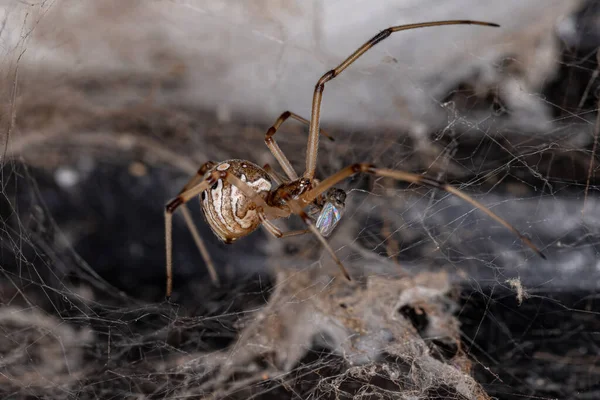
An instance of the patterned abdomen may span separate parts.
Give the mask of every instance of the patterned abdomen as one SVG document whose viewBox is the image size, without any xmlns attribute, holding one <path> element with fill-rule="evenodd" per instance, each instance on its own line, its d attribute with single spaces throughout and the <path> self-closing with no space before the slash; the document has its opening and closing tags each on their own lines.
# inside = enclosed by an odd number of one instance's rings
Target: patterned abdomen
<svg viewBox="0 0 600 400">
<path fill-rule="evenodd" d="M 231 243 L 239 238 L 247 235 L 256 229 L 261 223 L 256 210 L 256 206 L 241 190 L 220 178 L 212 187 L 201 193 L 200 198 L 202 211 L 207 222 L 216 236 L 226 243 Z M 239 178 L 261 195 L 264 200 L 271 187 L 270 178 L 264 170 L 255 164 L 244 160 L 227 160 L 216 165 L 208 172 L 206 176 L 213 171 L 225 171 Z"/>
</svg>

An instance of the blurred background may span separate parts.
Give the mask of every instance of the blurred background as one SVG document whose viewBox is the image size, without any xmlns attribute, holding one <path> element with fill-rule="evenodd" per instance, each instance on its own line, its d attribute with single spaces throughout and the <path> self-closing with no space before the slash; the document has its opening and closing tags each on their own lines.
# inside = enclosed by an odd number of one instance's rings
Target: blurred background
<svg viewBox="0 0 600 400">
<path fill-rule="evenodd" d="M 1 87 L 0 312 L 0 391 L 8 397 L 92 398 L 212 396 L 216 398 L 597 398 L 600 394 L 598 241 L 600 230 L 596 144 L 598 133 L 600 5 L 597 1 L 363 1 L 327 2 L 253 1 L 4 1 L 0 2 Z M 346 286 L 337 279 L 337 269 L 311 236 L 275 240 L 260 230 L 232 245 L 220 244 L 204 222 L 196 202 L 189 205 L 219 271 L 222 287 L 214 287 L 182 218 L 174 217 L 174 304 L 164 302 L 164 206 L 205 161 L 241 158 L 260 164 L 277 164 L 264 144 L 264 133 L 286 109 L 308 118 L 316 80 L 378 32 L 389 26 L 444 19 L 474 19 L 498 23 L 502 27 L 446 26 L 395 33 L 325 86 L 322 125 L 337 140 L 321 142 L 317 173 L 321 179 L 353 162 L 368 162 L 444 180 L 476 198 L 519 229 L 548 256 L 543 261 L 504 228 L 468 204 L 448 194 L 388 180 L 356 175 L 340 186 L 349 192 L 345 217 L 330 242 L 357 282 Z M 296 122 L 286 122 L 277 140 L 299 173 L 304 169 L 307 129 Z M 296 217 L 277 224 L 290 229 L 303 226 Z M 353 322 L 332 308 L 341 299 Z M 409 325 L 382 316 L 391 310 Z M 262 350 L 242 352 L 249 342 Z M 402 352 L 393 343 L 410 343 Z M 293 302 L 299 292 L 312 295 Z M 377 286 L 382 278 L 393 286 Z"/>
</svg>

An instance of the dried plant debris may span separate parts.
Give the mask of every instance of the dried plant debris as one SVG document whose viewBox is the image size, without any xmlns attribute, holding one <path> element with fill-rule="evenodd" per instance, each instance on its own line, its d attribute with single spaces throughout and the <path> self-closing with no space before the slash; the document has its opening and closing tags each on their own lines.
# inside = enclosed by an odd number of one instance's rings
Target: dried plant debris
<svg viewBox="0 0 600 400">
<path fill-rule="evenodd" d="M 423 274 L 392 279 L 370 277 L 362 284 L 322 278 L 316 280 L 313 272 L 279 273 L 269 304 L 249 318 L 236 343 L 226 350 L 211 354 L 191 354 L 177 360 L 176 372 L 183 376 L 190 376 L 185 387 L 175 389 L 173 396 L 202 395 L 212 394 L 212 398 L 250 398 L 267 391 L 275 391 L 290 398 L 410 398 L 447 398 L 442 392 L 453 398 L 475 399 L 487 398 L 483 391 L 470 375 L 470 363 L 460 348 L 459 325 L 454 315 L 457 305 L 450 295 L 450 286 L 446 274 Z"/>
</svg>

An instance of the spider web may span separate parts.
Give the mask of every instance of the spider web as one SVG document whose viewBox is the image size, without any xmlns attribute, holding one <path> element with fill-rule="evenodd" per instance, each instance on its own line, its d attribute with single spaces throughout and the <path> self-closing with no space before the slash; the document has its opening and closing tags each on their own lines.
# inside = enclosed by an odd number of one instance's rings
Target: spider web
<svg viewBox="0 0 600 400">
<path fill-rule="evenodd" d="M 216 26 L 253 17 L 291 25 L 287 35 L 269 25 L 255 35 L 270 43 L 300 46 L 319 62 L 288 65 L 282 49 L 272 70 L 259 70 L 248 60 L 246 79 L 235 85 L 228 81 L 240 71 L 226 63 L 241 33 L 202 42 L 201 49 L 174 46 L 166 28 L 141 4 L 102 1 L 93 6 L 63 2 L 7 3 L 4 7 L 0 38 L 5 56 L 2 114 L 3 147 L 0 209 L 0 393 L 7 398 L 248 398 L 345 399 L 596 398 L 600 391 L 598 351 L 598 204 L 596 169 L 597 108 L 599 99 L 597 5 L 591 1 L 562 18 L 534 31 L 516 47 L 491 41 L 489 53 L 477 42 L 441 70 L 420 65 L 418 60 L 434 47 L 415 50 L 399 61 L 394 48 L 383 45 L 325 89 L 323 119 L 335 142 L 321 142 L 318 175 L 323 178 L 351 163 L 365 161 L 385 167 L 422 173 L 447 182 L 473 196 L 525 233 L 549 258 L 542 261 L 509 232 L 463 201 L 446 193 L 368 176 L 352 177 L 341 186 L 349 193 L 344 219 L 329 242 L 355 279 L 351 284 L 338 278 L 336 267 L 311 236 L 274 240 L 259 231 L 230 247 L 219 243 L 204 223 L 195 204 L 190 207 L 221 275 L 222 287 L 214 288 L 181 218 L 174 218 L 175 304 L 164 302 L 163 206 L 206 159 L 246 158 L 259 164 L 274 163 L 261 138 L 283 105 L 307 115 L 312 86 L 301 89 L 299 70 L 323 71 L 341 57 L 330 55 L 322 18 L 332 11 L 315 2 L 312 28 L 292 24 L 303 9 L 278 4 L 286 12 L 263 15 L 264 6 L 239 7 L 232 3 L 158 2 L 160 15 L 172 24 L 182 10 L 196 16 L 207 12 Z M 292 122 L 279 133 L 279 142 L 297 170 L 303 169 L 306 129 Z M 402 13 L 413 22 L 422 7 L 407 4 Z M 269 52 L 260 44 L 241 53 L 250 58 Z M 60 61 L 72 53 L 85 56 L 67 69 Z M 467 41 L 449 36 L 445 45 L 455 51 Z M 277 224 L 294 229 L 303 225 L 293 217 Z M 257 97 L 245 112 L 238 110 L 249 93 Z M 355 33 L 347 37 L 349 49 L 365 38 Z M 145 22 L 136 29 L 124 27 L 130 18 Z M 316 45 L 303 33 L 316 29 Z M 300 91 L 286 103 L 285 90 Z M 229 79 L 206 79 L 225 71 Z M 273 100 L 262 97 L 257 90 L 273 93 Z"/>
</svg>

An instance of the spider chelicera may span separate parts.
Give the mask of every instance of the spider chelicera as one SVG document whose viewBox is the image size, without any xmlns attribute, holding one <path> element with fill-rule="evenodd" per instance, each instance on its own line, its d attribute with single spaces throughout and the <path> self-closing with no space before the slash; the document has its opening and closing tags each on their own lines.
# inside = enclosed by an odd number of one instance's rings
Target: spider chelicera
<svg viewBox="0 0 600 400">
<path fill-rule="evenodd" d="M 314 234 L 335 261 L 346 278 L 350 281 L 350 276 L 325 238 L 329 236 L 341 219 L 344 210 L 346 192 L 333 186 L 356 173 L 366 173 L 443 190 L 456 196 L 476 207 L 518 236 L 525 244 L 543 258 L 541 251 L 526 237 L 510 224 L 477 201 L 455 188 L 444 183 L 424 176 L 398 170 L 378 168 L 368 163 L 353 164 L 321 181 L 315 179 L 319 138 L 320 134 L 331 138 L 319 128 L 321 102 L 325 83 L 333 79 L 371 48 L 388 37 L 394 32 L 432 26 L 468 24 L 497 27 L 494 23 L 466 20 L 448 20 L 396 26 L 383 30 L 360 47 L 337 67 L 324 74 L 317 82 L 313 97 L 311 119 L 307 120 L 286 110 L 266 133 L 265 143 L 284 171 L 286 177 L 279 176 L 268 164 L 262 168 L 250 161 L 234 159 L 218 163 L 206 162 L 182 189 L 179 194 L 166 205 L 165 216 L 167 285 L 167 299 L 172 295 L 172 214 L 179 208 L 207 266 L 213 282 L 218 283 L 218 277 L 208 251 L 201 238 L 185 205 L 190 200 L 200 195 L 200 204 L 206 221 L 216 236 L 225 243 L 231 243 L 251 233 L 261 225 L 275 237 L 280 238 L 309 233 Z M 290 117 L 310 126 L 306 155 L 306 170 L 300 178 L 275 140 L 274 136 L 280 126 Z M 307 226 L 304 230 L 283 232 L 270 221 L 288 217 L 293 214 L 299 215 Z"/>
</svg>

